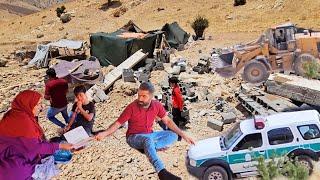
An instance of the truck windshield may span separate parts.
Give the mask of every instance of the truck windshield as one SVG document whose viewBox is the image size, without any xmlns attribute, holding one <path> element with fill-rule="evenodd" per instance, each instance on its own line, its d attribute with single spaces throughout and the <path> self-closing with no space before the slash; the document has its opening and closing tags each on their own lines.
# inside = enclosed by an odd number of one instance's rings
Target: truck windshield
<svg viewBox="0 0 320 180">
<path fill-rule="evenodd" d="M 242 134 L 243 134 L 240 128 L 240 123 L 237 123 L 228 133 L 223 136 L 224 147 L 227 149 L 229 149 Z"/>
</svg>

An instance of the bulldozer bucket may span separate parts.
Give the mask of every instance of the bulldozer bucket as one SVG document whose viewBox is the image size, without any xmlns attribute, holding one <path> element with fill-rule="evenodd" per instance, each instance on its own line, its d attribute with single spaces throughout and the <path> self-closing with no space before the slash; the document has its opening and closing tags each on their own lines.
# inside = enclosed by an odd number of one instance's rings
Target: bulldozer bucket
<svg viewBox="0 0 320 180">
<path fill-rule="evenodd" d="M 228 52 L 226 52 L 219 55 L 220 54 L 213 54 L 212 57 L 212 64 L 213 68 L 212 69 L 221 76 L 225 78 L 228 78 L 233 76 L 236 74 L 236 70 L 233 66 L 232 63 L 234 56 L 234 52 L 230 51 Z"/>
</svg>

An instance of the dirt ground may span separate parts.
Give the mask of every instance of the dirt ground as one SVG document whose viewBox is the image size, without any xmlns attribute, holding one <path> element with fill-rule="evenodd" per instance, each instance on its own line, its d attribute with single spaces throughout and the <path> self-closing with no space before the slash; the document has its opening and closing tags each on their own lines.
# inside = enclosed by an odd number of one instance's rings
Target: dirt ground
<svg viewBox="0 0 320 180">
<path fill-rule="evenodd" d="M 61 173 L 56 179 L 142 179 L 157 179 L 157 175 L 145 156 L 127 145 L 125 138 L 126 128 L 121 128 L 115 134 L 100 142 L 94 141 L 87 148 L 75 153 L 71 162 L 66 165 L 60 165 Z M 191 75 L 183 72 L 180 76 L 184 79 L 196 78 L 198 84 L 196 92 L 200 99 L 198 103 L 191 103 L 186 106 L 190 109 L 190 114 L 191 122 L 185 132 L 196 140 L 199 140 L 219 135 L 229 129 L 232 125 L 226 125 L 223 132 L 218 132 L 207 127 L 207 123 L 208 119 L 216 119 L 221 116 L 213 110 L 216 108 L 214 102 L 205 101 L 201 92 L 205 89 L 209 89 L 214 92 L 216 97 L 221 97 L 224 99 L 229 99 L 229 106 L 234 107 L 238 104 L 234 99 L 234 95 L 240 86 L 241 79 L 237 77 L 232 79 L 224 79 L 214 74 L 196 75 Z M 44 84 L 41 78 L 45 74 L 45 69 L 35 70 L 26 69 L 20 66 L 18 62 L 11 62 L 8 67 L 0 67 L 1 81 L 1 91 L 0 102 L 7 106 L 18 92 L 24 89 L 29 88 L 44 92 Z M 128 96 L 123 93 L 128 88 L 136 85 L 123 83 L 121 79 L 115 83 L 113 91 L 108 94 L 109 98 L 106 102 L 96 104 L 97 113 L 94 128 L 96 131 L 105 129 L 114 121 L 115 121 L 127 104 L 136 98 L 135 96 Z M 186 142 L 182 141 L 176 143 L 170 148 L 164 152 L 159 152 L 160 157 L 164 162 L 168 170 L 180 176 L 184 179 L 196 179 L 188 174 L 185 165 L 185 155 L 189 146 Z M 217 47 L 215 41 L 206 40 L 197 42 L 188 49 L 177 53 L 171 56 L 173 62 L 175 56 L 181 56 L 187 59 L 188 65 L 187 73 L 191 71 L 191 67 L 196 64 L 199 57 L 200 56 L 198 50 L 203 50 L 203 54 L 207 54 L 212 47 Z M 57 135 L 57 127 L 47 120 L 44 112 L 40 118 L 40 122 L 48 139 Z M 156 89 L 159 90 L 161 81 L 170 69 L 170 64 L 165 64 L 166 71 L 154 71 L 150 80 L 156 85 Z M 237 112 L 237 121 L 243 118 L 242 112 Z M 20 87 L 13 87 L 18 84 L 27 84 Z M 202 115 L 203 110 L 208 111 L 207 115 Z M 154 129 L 159 130 L 159 126 L 157 124 Z M 246 179 L 256 179 L 254 176 Z M 48 105 L 48 102 L 43 102 Z"/>
<path fill-rule="evenodd" d="M 76 178 L 91 179 L 157 179 L 157 175 L 145 156 L 127 145 L 125 139 L 125 133 L 126 129 L 120 129 L 112 136 L 100 142 L 92 142 L 90 146 L 79 152 L 75 153 L 71 163 L 60 166 L 61 171 L 60 176 L 55 179 L 72 179 Z M 1 79 L 1 94 L 0 98 L 3 108 L 7 108 L 14 96 L 20 91 L 27 88 L 31 88 L 43 92 L 44 90 L 44 84 L 41 78 L 45 73 L 45 69 L 35 70 L 29 70 L 22 67 L 16 62 L 11 62 L 8 67 L 3 67 L 0 69 Z M 94 129 L 99 130 L 105 129 L 114 121 L 115 121 L 127 104 L 136 98 L 135 96 L 128 96 L 124 94 L 124 90 L 128 85 L 119 80 L 115 83 L 113 91 L 108 94 L 109 98 L 106 102 L 96 104 L 97 111 Z M 221 133 L 211 129 L 206 126 L 208 119 L 219 117 L 219 114 L 215 113 L 203 116 L 199 114 L 201 110 L 213 110 L 214 106 L 213 102 L 204 101 L 201 93 L 197 93 L 200 97 L 200 102 L 188 104 L 188 108 L 190 109 L 191 123 L 186 131 L 190 136 L 197 140 L 215 136 Z M 181 77 L 188 77 L 197 78 L 198 85 L 197 90 L 209 89 L 217 93 L 217 96 L 221 96 L 226 99 L 233 99 L 234 94 L 241 81 L 237 78 L 231 79 L 223 79 L 217 75 L 211 74 L 191 76 L 187 73 L 183 73 Z M 184 179 L 195 179 L 188 174 L 185 165 L 185 155 L 189 146 L 186 142 L 182 141 L 173 145 L 173 147 L 164 152 L 159 153 L 165 164 L 168 170 L 180 176 Z M 214 45 L 214 41 L 200 41 L 195 43 L 192 47 L 184 51 L 176 53 L 176 56 L 184 56 L 187 60 L 189 65 L 188 72 L 191 70 L 191 65 L 196 64 L 199 54 L 198 50 L 203 50 L 203 53 L 209 53 L 209 51 Z M 48 121 L 43 114 L 39 120 L 48 138 L 53 137 L 57 135 L 57 127 Z M 170 64 L 166 64 L 166 71 L 156 71 L 152 72 L 151 82 L 155 84 L 158 90 L 163 77 L 170 71 Z M 27 84 L 20 87 L 13 87 L 18 84 Z M 236 102 L 234 101 L 229 104 L 235 106 Z M 174 54 L 170 60 L 174 61 Z M 159 129 L 158 124 L 154 129 Z M 228 130 L 229 125 L 224 127 Z"/>
</svg>

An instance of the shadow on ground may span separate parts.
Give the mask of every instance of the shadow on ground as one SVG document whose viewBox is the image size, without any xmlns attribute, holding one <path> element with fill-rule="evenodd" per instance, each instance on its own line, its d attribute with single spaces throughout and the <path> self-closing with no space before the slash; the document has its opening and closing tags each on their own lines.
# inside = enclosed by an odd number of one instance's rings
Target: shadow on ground
<svg viewBox="0 0 320 180">
<path fill-rule="evenodd" d="M 111 1 L 111 3 L 105 2 L 107 3 L 102 4 L 100 8 L 99 9 L 103 11 L 106 11 L 111 8 L 114 9 L 119 7 L 123 4 L 121 2 L 117 0 L 118 1 Z"/>
</svg>

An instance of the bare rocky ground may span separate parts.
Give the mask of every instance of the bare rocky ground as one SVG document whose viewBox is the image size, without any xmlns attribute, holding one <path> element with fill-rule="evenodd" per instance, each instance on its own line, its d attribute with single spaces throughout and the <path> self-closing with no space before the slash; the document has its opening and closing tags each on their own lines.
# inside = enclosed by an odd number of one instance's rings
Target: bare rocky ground
<svg viewBox="0 0 320 180">
<path fill-rule="evenodd" d="M 211 24 L 206 33 L 207 37 L 212 34 L 214 41 L 199 41 L 193 44 L 191 48 L 175 54 L 186 58 L 190 68 L 198 63 L 200 49 L 207 55 L 213 46 L 221 47 L 255 39 L 264 30 L 270 26 L 284 22 L 291 21 L 304 27 L 315 28 L 320 27 L 319 1 L 306 0 L 302 2 L 295 0 L 266 0 L 248 1 L 247 5 L 235 8 L 224 0 L 213 1 L 209 0 L 197 1 L 189 0 L 177 1 L 159 0 L 155 1 L 149 0 L 122 0 L 119 7 L 115 6 L 108 9 L 103 8 L 107 0 L 79 0 L 66 4 L 67 10 L 76 16 L 67 24 L 62 24 L 55 14 L 55 6 L 46 10 L 28 16 L 18 17 L 7 12 L 0 11 L 0 23 L 2 27 L 0 31 L 0 52 L 2 57 L 9 61 L 6 67 L 0 67 L 0 118 L 7 109 L 15 95 L 20 91 L 26 89 L 34 89 L 44 93 L 43 77 L 46 69 L 26 69 L 22 67 L 25 62 L 20 63 L 12 58 L 15 51 L 25 48 L 35 50 L 36 44 L 57 40 L 61 38 L 88 40 L 88 34 L 101 31 L 111 32 L 120 27 L 130 20 L 134 20 L 142 29 L 149 30 L 161 27 L 166 23 L 176 21 L 187 31 L 191 33 L 190 23 L 196 14 L 201 14 L 209 18 Z M 100 142 L 93 141 L 87 148 L 75 153 L 72 160 L 69 164 L 60 166 L 61 172 L 57 179 L 157 179 L 157 175 L 145 156 L 127 145 L 125 141 L 125 129 L 121 129 L 113 135 Z M 208 119 L 219 118 L 220 114 L 215 112 L 214 102 L 203 101 L 203 91 L 208 88 L 213 92 L 215 97 L 221 97 L 226 100 L 231 107 L 236 106 L 234 94 L 238 89 L 241 82 L 241 78 L 225 79 L 213 74 L 195 75 L 183 73 L 184 80 L 196 79 L 198 83 L 196 91 L 200 97 L 200 102 L 189 104 L 191 119 L 190 129 L 185 132 L 195 139 L 199 140 L 218 135 L 223 132 L 214 131 L 206 126 Z M 94 130 L 101 130 L 107 128 L 120 114 L 126 105 L 136 97 L 124 94 L 138 86 L 134 84 L 125 84 L 120 80 L 115 83 L 113 91 L 107 95 L 111 98 L 106 102 L 96 104 L 97 114 Z M 171 148 L 164 152 L 158 152 L 169 170 L 185 179 L 195 179 L 187 173 L 184 157 L 189 146 L 183 141 L 177 143 Z M 57 127 L 46 120 L 44 114 L 40 118 L 40 122 L 48 139 L 57 135 Z M 159 84 L 166 73 L 165 71 L 152 72 L 151 80 L 159 90 Z M 123 7 L 127 7 L 128 11 L 119 18 L 114 18 L 113 13 Z M 312 179 L 320 179 L 318 165 Z M 241 113 L 237 112 L 238 122 L 242 117 Z M 224 132 L 233 125 L 224 126 Z M 37 38 L 37 34 L 43 34 L 44 38 Z M 170 70 L 170 65 L 166 65 L 166 70 Z M 158 8 L 164 8 L 164 11 L 157 11 Z M 176 56 L 172 55 L 172 60 Z M 34 0 L 25 0 L 29 2 Z"/>
<path fill-rule="evenodd" d="M 60 166 L 61 171 L 60 176 L 55 179 L 153 179 L 157 179 L 157 175 L 145 156 L 127 145 L 125 139 L 125 128 L 119 130 L 113 135 L 100 142 L 94 141 L 87 148 L 75 153 L 72 160 L 69 164 Z M 222 97 L 225 99 L 230 99 L 230 105 L 235 107 L 234 94 L 241 81 L 239 78 L 229 79 L 223 79 L 215 74 L 196 75 L 192 75 L 185 73 L 180 75 L 187 80 L 194 78 L 198 83 L 196 91 L 201 101 L 187 105 L 190 110 L 191 120 L 190 129 L 186 129 L 186 133 L 197 140 L 218 135 L 221 133 L 211 129 L 206 126 L 208 118 L 218 118 L 219 114 L 214 111 L 214 102 L 210 102 L 204 101 L 204 95 L 200 92 L 206 89 L 210 89 L 214 92 L 216 97 Z M 2 110 L 7 109 L 14 96 L 21 90 L 29 88 L 44 92 L 44 86 L 42 77 L 45 73 L 45 69 L 35 70 L 29 70 L 21 67 L 18 62 L 10 61 L 7 67 L 1 67 L 0 71 L 1 77 L 1 93 L 0 97 Z M 108 94 L 109 98 L 106 102 L 96 104 L 97 112 L 94 130 L 100 130 L 105 129 L 114 121 L 115 121 L 127 104 L 136 98 L 135 96 L 128 96 L 124 93 L 133 89 L 138 85 L 124 83 L 120 80 L 115 83 L 112 91 Z M 163 152 L 158 153 L 165 163 L 168 170 L 180 176 L 184 179 L 195 179 L 188 174 L 185 165 L 185 155 L 189 146 L 185 141 L 175 143 L 173 147 Z M 199 57 L 198 49 L 202 49 L 204 53 L 208 53 L 212 46 L 207 45 L 213 42 L 207 41 L 200 41 L 193 45 L 193 47 L 181 52 L 177 52 L 176 55 L 185 57 L 190 65 L 195 65 Z M 48 139 L 57 135 L 57 127 L 48 121 L 43 114 L 39 120 L 45 132 Z M 166 64 L 166 71 L 154 71 L 150 80 L 155 84 L 159 91 L 160 83 L 170 69 L 170 64 Z M 18 88 L 13 85 L 25 84 Z M 206 115 L 203 115 L 203 110 L 207 111 Z M 174 54 L 170 60 L 174 61 Z M 157 124 L 154 129 L 160 128 Z M 228 130 L 229 125 L 224 128 Z M 191 67 L 187 71 L 191 71 Z"/>
<path fill-rule="evenodd" d="M 125 136 L 126 128 L 121 128 L 112 136 L 108 137 L 102 141 L 94 141 L 86 148 L 80 151 L 74 153 L 72 161 L 66 165 L 59 165 L 61 172 L 55 179 L 139 179 L 157 179 L 157 175 L 153 168 L 144 155 L 128 146 L 125 140 Z M 190 110 L 191 123 L 185 132 L 196 140 L 199 140 L 219 135 L 229 129 L 232 125 L 225 125 L 223 132 L 218 132 L 207 127 L 207 120 L 220 118 L 220 114 L 215 111 L 215 105 L 213 101 L 206 101 L 203 92 L 207 89 L 211 90 L 216 98 L 221 97 L 228 102 L 229 106 L 234 107 L 237 105 L 234 96 L 242 81 L 241 78 L 237 77 L 230 79 L 224 79 L 219 76 L 214 74 L 194 75 L 188 73 L 191 72 L 191 67 L 197 64 L 199 56 L 198 50 L 202 50 L 204 54 L 208 54 L 214 43 L 211 41 L 206 40 L 196 42 L 188 49 L 171 55 L 171 61 L 173 62 L 175 58 L 181 56 L 187 59 L 188 65 L 187 72 L 179 76 L 185 81 L 194 79 L 199 83 L 195 90 L 200 100 L 196 103 L 192 103 L 187 105 Z M 44 91 L 43 75 L 45 74 L 45 69 L 25 69 L 16 61 L 10 61 L 6 67 L 0 67 L 0 81 L 1 85 L 0 94 L 0 110 L 5 111 L 14 97 L 19 91 L 26 89 L 34 89 L 43 93 Z M 113 90 L 108 94 L 109 98 L 105 103 L 96 103 L 97 114 L 94 129 L 95 131 L 106 129 L 111 123 L 115 121 L 122 111 L 136 96 L 127 96 L 128 92 L 133 91 L 139 85 L 132 83 L 125 83 L 119 79 L 114 85 Z M 164 162 L 168 170 L 180 176 L 184 179 L 194 180 L 195 178 L 188 174 L 185 165 L 185 156 L 189 146 L 186 142 L 182 141 L 176 143 L 170 148 L 164 152 L 159 152 L 160 157 Z M 57 135 L 57 128 L 45 118 L 45 113 L 40 116 L 40 122 L 48 139 Z M 160 83 L 170 70 L 170 64 L 165 64 L 165 71 L 156 71 L 152 72 L 150 81 L 155 84 L 158 92 L 160 92 Z M 241 112 L 237 111 L 237 121 L 244 118 Z M 311 179 L 317 179 L 320 177 L 315 174 Z M 159 125 L 155 125 L 156 130 L 160 129 Z M 255 176 L 246 179 L 257 179 Z M 103 69 L 108 72 L 109 67 Z M 48 102 L 43 102 L 48 105 Z"/>
</svg>

